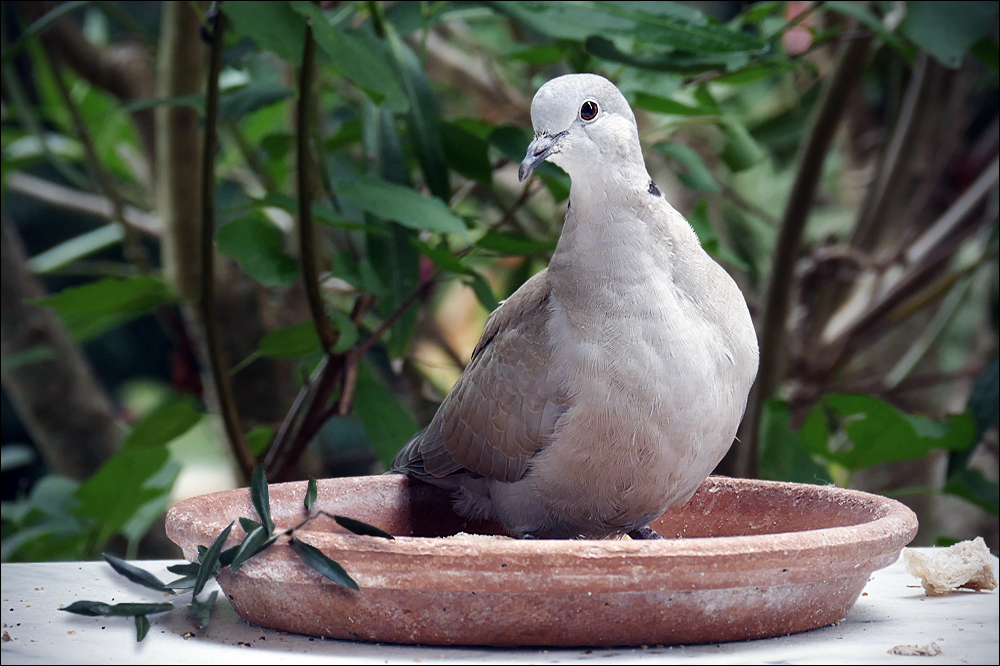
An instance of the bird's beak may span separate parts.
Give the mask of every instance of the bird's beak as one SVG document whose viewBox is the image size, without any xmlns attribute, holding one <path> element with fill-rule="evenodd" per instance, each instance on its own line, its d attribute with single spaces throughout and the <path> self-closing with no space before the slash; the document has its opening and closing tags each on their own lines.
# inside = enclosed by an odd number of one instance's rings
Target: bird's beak
<svg viewBox="0 0 1000 666">
<path fill-rule="evenodd" d="M 520 182 L 523 182 L 553 151 L 558 142 L 565 134 L 565 132 L 561 132 L 555 135 L 542 134 L 535 137 L 529 145 L 524 159 L 520 165 L 518 174 Z"/>
</svg>

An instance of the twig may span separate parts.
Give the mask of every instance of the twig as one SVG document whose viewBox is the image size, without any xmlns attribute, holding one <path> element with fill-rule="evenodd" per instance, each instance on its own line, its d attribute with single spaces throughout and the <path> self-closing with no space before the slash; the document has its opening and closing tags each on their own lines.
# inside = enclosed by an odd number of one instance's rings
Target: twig
<svg viewBox="0 0 1000 666">
<path fill-rule="evenodd" d="M 149 268 L 149 261 L 143 248 L 136 237 L 134 229 L 126 223 L 124 212 L 124 203 L 107 172 L 101 162 L 86 124 L 66 85 L 61 66 L 55 58 L 50 58 L 51 70 L 55 84 L 63 103 L 69 111 L 76 133 L 84 148 L 84 153 L 88 167 L 95 182 L 111 204 L 113 221 L 119 222 L 124 229 L 123 245 L 128 261 L 138 267 L 141 272 L 147 272 Z"/>
<path fill-rule="evenodd" d="M 242 423 L 235 401 L 229 376 L 222 358 L 221 340 L 215 316 L 214 297 L 215 166 L 215 154 L 217 142 L 217 126 L 219 107 L 219 76 L 222 64 L 223 40 L 226 19 L 224 14 L 218 13 L 213 34 L 206 97 L 206 105 L 202 176 L 201 279 L 199 305 L 213 381 L 229 443 L 244 474 L 249 477 L 256 466 L 256 461 L 245 438 Z"/>
<path fill-rule="evenodd" d="M 339 334 L 331 325 L 320 293 L 315 246 L 315 233 L 312 217 L 312 207 L 313 199 L 310 168 L 310 111 L 311 107 L 310 92 L 315 67 L 315 42 L 311 26 L 307 24 L 299 81 L 299 98 L 297 112 L 297 179 L 299 212 L 299 237 L 304 285 L 312 319 L 320 340 L 327 355 L 332 355 Z"/>
<path fill-rule="evenodd" d="M 812 206 L 825 158 L 851 95 L 862 74 L 872 37 L 867 33 L 857 39 L 850 40 L 842 46 L 836 67 L 812 122 L 810 132 L 804 145 L 796 177 L 785 211 L 778 236 L 773 266 L 766 294 L 764 316 L 760 324 L 761 346 L 760 366 L 742 429 L 742 444 L 736 447 L 735 475 L 753 478 L 757 476 L 758 429 L 764 402 L 772 396 L 781 376 L 785 333 L 793 271 L 802 235 Z"/>
<path fill-rule="evenodd" d="M 50 205 L 111 220 L 115 220 L 113 204 L 107 197 L 74 189 L 22 172 L 13 172 L 7 176 L 5 184 L 10 191 L 19 193 Z M 155 238 L 161 237 L 162 229 L 161 221 L 156 215 L 127 204 L 122 209 L 123 220 L 138 231 Z"/>
</svg>

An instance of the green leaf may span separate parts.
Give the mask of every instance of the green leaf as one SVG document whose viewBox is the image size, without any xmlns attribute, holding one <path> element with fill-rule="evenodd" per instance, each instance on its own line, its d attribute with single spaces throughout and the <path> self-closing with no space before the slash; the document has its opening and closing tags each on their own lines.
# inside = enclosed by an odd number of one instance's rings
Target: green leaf
<svg viewBox="0 0 1000 666">
<path fill-rule="evenodd" d="M 719 110 L 715 107 L 693 106 L 670 99 L 640 91 L 635 94 L 634 106 L 655 112 L 670 115 L 688 116 L 711 115 L 717 114 Z"/>
<path fill-rule="evenodd" d="M 996 21 L 999 5 L 995 2 L 962 1 L 954 0 L 948 3 L 916 1 L 907 2 L 907 15 L 898 29 L 913 42 L 926 51 L 944 67 L 958 68 L 967 52 L 982 38 L 988 35 Z"/>
<path fill-rule="evenodd" d="M 234 523 L 231 522 L 216 538 L 208 548 L 200 559 L 200 565 L 193 591 L 194 598 L 201 593 L 205 585 L 214 574 L 216 566 L 220 563 L 220 556 L 231 531 Z"/>
<path fill-rule="evenodd" d="M 1000 68 L 1000 50 L 996 41 L 985 35 L 970 48 L 969 53 L 981 62 L 996 71 Z"/>
<path fill-rule="evenodd" d="M 331 24 L 313 2 L 296 1 L 290 3 L 293 10 L 310 19 L 317 45 L 336 64 L 348 79 L 364 92 L 376 104 L 385 104 L 389 110 L 399 113 L 406 112 L 409 107 L 407 99 L 400 89 L 399 82 L 391 67 L 385 61 L 385 56 L 363 39 L 348 32 L 343 31 Z"/>
<path fill-rule="evenodd" d="M 7 372 L 11 371 L 19 367 L 39 362 L 45 360 L 56 358 L 57 354 L 53 348 L 47 346 L 39 345 L 15 353 L 4 355 L 0 360 L 0 370 Z"/>
<path fill-rule="evenodd" d="M 164 592 L 173 593 L 172 589 L 164 584 L 159 578 L 147 571 L 130 564 L 128 562 L 107 554 L 102 554 L 105 561 L 117 572 L 131 581 L 151 589 Z"/>
<path fill-rule="evenodd" d="M 253 83 L 230 90 L 228 90 L 220 95 L 219 104 L 219 116 L 225 118 L 240 119 L 249 115 L 258 110 L 285 100 L 293 96 L 293 91 L 291 87 L 276 83 L 267 82 L 263 83 Z"/>
<path fill-rule="evenodd" d="M 492 181 L 492 165 L 489 160 L 488 151 L 489 145 L 487 141 L 453 123 L 441 123 L 444 152 L 448 165 L 462 175 L 489 186 Z"/>
<path fill-rule="evenodd" d="M 580 40 L 595 34 L 609 34 L 694 53 L 742 51 L 764 48 L 764 43 L 755 37 L 732 29 L 702 14 L 693 8 L 677 3 L 615 2 L 533 2 L 491 2 L 487 4 L 497 11 L 508 15 L 549 36 L 563 39 Z"/>
<path fill-rule="evenodd" d="M 187 575 L 170 582 L 168 585 L 172 590 L 192 590 L 196 582 L 197 577 L 196 573 L 191 575 Z"/>
<path fill-rule="evenodd" d="M 413 229 L 435 231 L 445 233 L 454 233 L 464 238 L 468 235 L 464 222 L 450 211 L 440 199 L 425 197 L 411 189 L 390 183 L 380 179 L 368 176 L 362 176 L 355 180 L 343 180 L 338 183 L 338 192 L 346 199 L 362 210 Z"/>
<path fill-rule="evenodd" d="M 829 473 L 814 461 L 803 445 L 798 434 L 791 429 L 788 404 L 783 401 L 772 399 L 766 402 L 762 413 L 760 429 L 760 446 L 758 452 L 758 465 L 761 478 L 772 480 L 818 484 L 830 484 Z"/>
<path fill-rule="evenodd" d="M 747 65 L 751 55 L 747 52 L 715 53 L 700 53 L 696 54 L 671 52 L 652 55 L 636 55 L 623 51 L 612 41 L 600 36 L 595 35 L 587 38 L 584 44 L 587 53 L 601 59 L 622 63 L 634 67 L 648 70 L 681 74 L 693 74 L 724 69 L 730 71 L 736 70 Z"/>
<path fill-rule="evenodd" d="M 1000 411 L 1000 356 L 994 355 L 992 360 L 977 378 L 968 400 L 967 409 L 971 410 L 976 422 L 977 438 L 981 439 L 987 430 L 997 422 Z"/>
<path fill-rule="evenodd" d="M 292 548 L 306 564 L 328 579 L 342 586 L 355 590 L 360 590 L 358 585 L 339 564 L 328 557 L 318 549 L 292 536 L 290 543 Z"/>
<path fill-rule="evenodd" d="M 450 201 L 451 193 L 442 137 L 441 123 L 435 95 L 417 57 L 400 37 L 391 23 L 384 23 L 385 35 L 392 56 L 400 75 L 403 90 L 409 102 L 409 111 L 407 115 L 407 126 L 416 156 L 430 191 L 442 201 Z M 403 220 L 395 220 L 404 224 Z"/>
<path fill-rule="evenodd" d="M 150 628 L 150 623 L 146 615 L 135 615 L 135 622 L 137 638 L 137 642 L 141 642 L 146 636 Z"/>
<path fill-rule="evenodd" d="M 464 275 L 471 275 L 471 270 L 462 264 L 461 260 L 452 253 L 444 243 L 436 247 L 431 246 L 415 238 L 411 242 L 416 249 L 422 254 L 430 259 L 436 266 L 442 270 Z"/>
<path fill-rule="evenodd" d="M 377 297 L 376 308 L 379 315 L 386 318 L 419 287 L 420 256 L 410 241 L 417 236 L 416 230 L 378 219 L 369 212 L 365 217 L 372 227 L 383 229 L 383 234 L 367 233 L 367 258 L 357 263 L 358 284 Z M 363 107 L 362 125 L 365 151 L 372 172 L 401 187 L 410 186 L 410 176 L 395 118 L 387 111 L 366 103 Z M 406 309 L 392 326 L 386 344 L 390 356 L 399 357 L 405 354 L 416 326 L 417 308 L 411 307 Z"/>
<path fill-rule="evenodd" d="M 379 382 L 365 363 L 361 363 L 358 372 L 355 403 L 353 412 L 362 422 L 366 436 L 372 444 L 379 459 L 388 467 L 399 450 L 419 429 L 417 422 L 398 402 L 394 395 Z"/>
<path fill-rule="evenodd" d="M 976 444 L 976 428 L 974 418 L 968 413 L 950 416 L 944 421 L 936 421 L 920 416 L 907 414 L 872 396 L 845 394 L 829 394 L 820 401 L 810 414 L 802 428 L 801 434 L 804 447 L 852 471 L 883 463 L 914 459 L 925 456 L 933 449 L 965 450 Z M 837 434 L 846 435 L 848 442 L 840 443 Z"/>
<path fill-rule="evenodd" d="M 914 54 L 912 47 L 907 45 L 884 24 L 882 20 L 867 9 L 862 3 L 858 3 L 847 0 L 830 0 L 824 3 L 825 9 L 853 18 L 870 30 L 889 46 L 911 59 Z"/>
<path fill-rule="evenodd" d="M 251 452 L 256 459 L 265 453 L 273 441 L 275 435 L 274 431 L 270 428 L 266 426 L 256 426 L 247 433 L 247 439 Z"/>
<path fill-rule="evenodd" d="M 195 613 L 199 627 L 202 628 L 209 624 L 210 614 L 212 608 L 216 603 L 218 596 L 218 591 L 213 591 L 205 601 L 199 601 L 194 597 L 188 605 L 188 608 Z"/>
<path fill-rule="evenodd" d="M 173 607 L 171 603 L 130 603 L 110 604 L 105 602 L 87 601 L 79 601 L 58 610 L 91 617 L 104 616 L 129 617 L 139 615 L 155 614 L 172 611 Z"/>
<path fill-rule="evenodd" d="M 306 22 L 304 17 L 292 9 L 289 2 L 257 2 L 237 0 L 231 0 L 219 6 L 230 20 L 235 31 L 252 37 L 260 48 L 271 51 L 294 66 L 300 66 L 303 51 Z"/>
<path fill-rule="evenodd" d="M 268 487 L 263 465 L 260 465 L 253 471 L 250 482 L 250 493 L 253 504 L 261 521 L 261 523 L 266 529 L 269 536 L 274 532 L 275 525 L 271 518 Z"/>
<path fill-rule="evenodd" d="M 1000 515 L 1000 486 L 997 482 L 986 479 L 979 469 L 964 469 L 950 476 L 943 488 L 943 492 L 962 498 L 980 507 L 995 516 Z"/>
<path fill-rule="evenodd" d="M 182 564 L 171 565 L 167 567 L 167 570 L 177 575 L 188 576 L 197 575 L 201 565 L 197 563 L 184 563 Z"/>
<path fill-rule="evenodd" d="M 674 171 L 681 182 L 690 189 L 696 191 L 714 193 L 722 190 L 712 175 L 710 170 L 696 151 L 685 145 L 678 143 L 671 142 L 669 143 L 656 143 L 653 147 L 663 154 L 679 163 L 682 169 Z"/>
<path fill-rule="evenodd" d="M 734 120 L 728 119 L 719 123 L 720 128 L 727 139 L 727 145 L 721 155 L 722 159 L 730 169 L 735 172 L 746 170 L 761 161 L 766 155 L 765 151 L 761 148 L 750 134 L 746 127 Z"/>
<path fill-rule="evenodd" d="M 103 610 L 108 604 L 103 602 L 84 600 L 80 600 L 58 610 L 84 616 L 96 617 L 104 615 Z"/>
<path fill-rule="evenodd" d="M 49 273 L 121 242 L 124 237 L 124 228 L 121 223 L 113 222 L 65 241 L 35 256 L 28 260 L 28 267 L 33 273 L 40 274 Z"/>
<path fill-rule="evenodd" d="M 304 506 L 307 511 L 310 511 L 317 498 L 318 492 L 317 484 L 316 480 L 313 476 L 309 476 L 309 482 L 308 480 L 307 491 L 304 500 Z"/>
<path fill-rule="evenodd" d="M 71 334 L 80 342 L 91 339 L 110 329 L 147 313 L 158 305 L 172 301 L 173 297 L 164 283 L 150 276 L 139 276 L 130 279 L 108 278 L 76 287 L 71 287 L 53 295 L 30 301 L 34 304 L 52 308 L 58 312 Z"/>
<path fill-rule="evenodd" d="M 239 523 L 244 532 L 248 535 L 253 531 L 261 526 L 261 524 L 251 519 L 244 517 L 240 517 L 238 520 Z"/>
<path fill-rule="evenodd" d="M 505 56 L 506 60 L 518 61 L 537 66 L 549 65 L 561 62 L 565 56 L 565 52 L 560 48 L 556 46 L 539 46 L 521 49 L 514 52 L 510 53 Z"/>
<path fill-rule="evenodd" d="M 163 446 L 186 433 L 203 418 L 203 413 L 196 408 L 192 397 L 185 395 L 173 395 L 158 406 L 133 428 L 125 438 L 122 444 L 122 449 L 149 448 Z"/>
<path fill-rule="evenodd" d="M 284 253 L 282 248 L 283 240 L 281 232 L 261 216 L 255 215 L 231 221 L 219 229 L 217 235 L 219 251 L 236 260 L 248 274 L 263 285 L 269 287 L 288 286 L 298 278 L 298 266 L 293 258 Z"/>
<path fill-rule="evenodd" d="M 549 253 L 555 251 L 556 243 L 551 241 L 534 241 L 520 236 L 496 232 L 488 232 L 474 244 L 481 248 L 509 255 L 529 255 Z"/>
<path fill-rule="evenodd" d="M 481 274 L 473 270 L 469 269 L 472 278 L 469 284 L 473 290 L 481 304 L 488 312 L 492 312 L 499 306 L 499 302 L 493 292 L 489 284 Z"/>
<path fill-rule="evenodd" d="M 262 525 L 250 531 L 241 543 L 228 566 L 231 572 L 236 573 L 246 561 L 263 550 L 277 539 L 277 535 L 269 535 Z"/>
<path fill-rule="evenodd" d="M 355 534 L 366 536 L 371 536 L 394 540 L 394 536 L 376 527 L 364 522 L 348 517 L 337 515 L 332 516 L 336 523 Z"/>
<path fill-rule="evenodd" d="M 314 325 L 311 319 L 297 324 L 270 332 L 263 337 L 258 345 L 257 351 L 260 355 L 270 358 L 298 358 L 318 351 L 322 346 Z"/>
<path fill-rule="evenodd" d="M 170 463 L 170 455 L 166 447 L 159 446 L 150 448 L 121 448 L 89 479 L 77 489 L 75 496 L 80 502 L 75 511 L 76 515 L 93 518 L 98 526 L 97 543 L 102 543 L 112 535 L 122 530 L 140 511 L 147 503 L 159 500 L 169 495 L 169 489 L 156 482 L 156 478 Z"/>
</svg>

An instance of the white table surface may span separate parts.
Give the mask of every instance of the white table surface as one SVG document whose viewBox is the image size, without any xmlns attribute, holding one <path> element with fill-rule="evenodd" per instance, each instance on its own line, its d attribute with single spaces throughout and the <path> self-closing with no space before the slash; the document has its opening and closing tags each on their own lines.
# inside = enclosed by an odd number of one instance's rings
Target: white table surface
<svg viewBox="0 0 1000 666">
<path fill-rule="evenodd" d="M 3 639 L 0 645 L 2 664 L 53 663 L 232 663 L 251 664 L 320 663 L 616 663 L 868 663 L 1000 664 L 1000 594 L 961 591 L 944 597 L 926 598 L 918 580 L 906 573 L 901 560 L 873 574 L 861 598 L 843 621 L 836 624 L 800 634 L 776 638 L 709 645 L 610 649 L 509 649 L 405 646 L 322 639 L 284 633 L 249 624 L 237 616 L 223 594 L 207 628 L 200 629 L 187 609 L 150 617 L 152 627 L 143 643 L 136 643 L 133 619 L 76 616 L 56 610 L 79 599 L 102 601 L 161 601 L 160 595 L 128 582 L 103 562 L 24 564 L 2 564 Z M 924 646 L 936 642 L 942 653 L 936 657 L 900 656 L 888 653 L 898 645 Z M 164 567 L 175 562 L 160 561 L 136 563 L 167 581 L 174 578 Z M 176 604 L 189 600 L 186 594 Z"/>
</svg>

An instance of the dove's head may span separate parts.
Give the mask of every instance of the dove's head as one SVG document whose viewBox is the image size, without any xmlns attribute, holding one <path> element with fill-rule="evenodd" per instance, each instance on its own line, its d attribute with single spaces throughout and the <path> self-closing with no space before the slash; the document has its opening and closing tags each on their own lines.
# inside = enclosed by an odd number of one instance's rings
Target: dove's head
<svg viewBox="0 0 1000 666">
<path fill-rule="evenodd" d="M 538 165 L 547 160 L 563 168 L 573 179 L 597 168 L 597 165 L 615 165 L 618 169 L 629 170 L 636 167 L 645 172 L 635 117 L 627 101 L 615 85 L 601 76 L 590 74 L 569 74 L 550 80 L 536 92 L 531 105 L 531 116 L 535 134 L 519 170 L 519 178 L 523 182 Z"/>
</svg>

